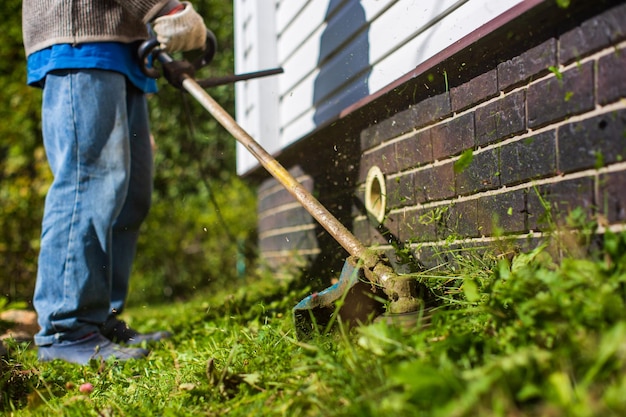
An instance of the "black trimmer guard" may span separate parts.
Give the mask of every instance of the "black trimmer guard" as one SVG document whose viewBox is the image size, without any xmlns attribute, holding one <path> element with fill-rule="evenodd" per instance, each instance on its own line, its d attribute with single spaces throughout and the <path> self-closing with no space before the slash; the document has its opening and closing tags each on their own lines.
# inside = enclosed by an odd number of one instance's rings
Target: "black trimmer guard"
<svg viewBox="0 0 626 417">
<path fill-rule="evenodd" d="M 377 288 L 366 278 L 362 267 L 358 265 L 358 259 L 352 256 L 347 258 L 342 269 L 338 282 L 320 292 L 313 293 L 298 303 L 293 309 L 293 316 L 298 339 L 305 339 L 315 333 L 322 333 L 327 331 L 338 319 L 350 326 L 369 322 L 385 312 L 385 295 L 383 291 Z"/>
<path fill-rule="evenodd" d="M 141 45 L 139 52 L 142 68 L 147 76 L 158 77 L 160 72 L 148 68 L 145 64 L 150 55 L 162 64 L 166 77 L 171 84 L 188 92 L 242 145 L 256 158 L 259 162 L 319 223 L 351 256 L 346 260 L 338 283 L 321 292 L 313 294 L 300 302 L 294 309 L 297 333 L 305 335 L 320 329 L 328 328 L 339 317 L 343 322 L 355 323 L 363 323 L 387 310 L 391 314 L 403 314 L 417 311 L 424 304 L 418 296 L 417 281 L 398 276 L 384 260 L 361 242 L 269 153 L 236 122 L 234 118 L 207 93 L 194 77 L 194 73 L 198 66 L 185 61 L 176 61 L 159 47 L 158 39 L 150 39 Z M 207 32 L 207 47 L 203 59 L 199 61 L 199 67 L 206 65 L 213 57 L 215 43 L 214 34 Z"/>
</svg>

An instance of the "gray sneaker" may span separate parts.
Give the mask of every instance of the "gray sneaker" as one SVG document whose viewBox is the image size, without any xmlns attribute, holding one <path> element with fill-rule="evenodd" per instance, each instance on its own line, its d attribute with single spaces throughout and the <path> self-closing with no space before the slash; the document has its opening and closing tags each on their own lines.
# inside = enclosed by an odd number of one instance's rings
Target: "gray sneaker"
<svg viewBox="0 0 626 417">
<path fill-rule="evenodd" d="M 101 333 L 110 340 L 115 343 L 120 343 L 130 345 L 138 345 L 144 342 L 150 343 L 155 342 L 169 338 L 173 335 L 166 331 L 159 331 L 147 333 L 140 333 L 132 328 L 125 322 L 116 318 L 110 318 L 100 329 Z"/>
<path fill-rule="evenodd" d="M 131 359 L 140 359 L 145 357 L 150 353 L 146 349 L 123 347 L 114 343 L 99 333 L 94 333 L 74 341 L 63 341 L 49 345 L 39 346 L 38 351 L 38 359 L 42 362 L 47 362 L 59 359 L 67 362 L 85 365 L 92 359 L 100 360 L 115 359 L 121 361 L 125 361 Z"/>
</svg>

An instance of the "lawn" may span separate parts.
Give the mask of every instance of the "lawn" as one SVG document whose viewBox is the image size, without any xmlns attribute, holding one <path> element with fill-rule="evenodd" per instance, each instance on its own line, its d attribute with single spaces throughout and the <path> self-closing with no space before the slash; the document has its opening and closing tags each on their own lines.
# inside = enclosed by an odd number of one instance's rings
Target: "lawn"
<svg viewBox="0 0 626 417">
<path fill-rule="evenodd" d="M 38 364 L 34 350 L 19 344 L 11 345 L 11 360 L 4 366 L 2 406 L 6 415 L 129 416 L 229 415 L 238 416 L 626 416 L 626 235 L 607 233 L 602 251 L 555 261 L 546 247 L 507 257 L 483 250 L 458 255 L 453 266 L 417 274 L 418 279 L 429 287 L 438 301 L 428 321 L 405 328 L 381 321 L 351 329 L 340 326 L 307 340 L 296 340 L 290 309 L 312 290 L 292 282 L 277 282 L 269 276 L 251 278 L 230 290 L 194 296 L 193 300 L 169 305 L 136 307 L 126 313 L 127 320 L 140 330 L 163 328 L 175 333 L 172 339 L 154 346 L 149 359 L 124 363 L 94 363 L 85 367 L 61 363 Z"/>
</svg>

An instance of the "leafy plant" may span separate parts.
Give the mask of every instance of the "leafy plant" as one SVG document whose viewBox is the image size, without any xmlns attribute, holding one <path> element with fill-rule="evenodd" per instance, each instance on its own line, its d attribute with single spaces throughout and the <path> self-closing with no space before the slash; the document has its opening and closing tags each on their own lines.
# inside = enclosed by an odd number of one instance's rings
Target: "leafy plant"
<svg viewBox="0 0 626 417">
<path fill-rule="evenodd" d="M 461 154 L 460 158 L 456 161 L 455 162 L 453 168 L 455 173 L 460 173 L 464 171 L 471 164 L 473 160 L 473 150 L 469 149 L 468 149 Z"/>
<path fill-rule="evenodd" d="M 350 330 L 339 323 L 334 332 L 318 335 L 306 342 L 295 340 L 290 308 L 311 290 L 291 281 L 277 281 L 271 276 L 249 276 L 225 291 L 198 294 L 189 302 L 133 309 L 127 313 L 127 320 L 141 330 L 168 327 L 175 335 L 173 339 L 156 346 L 148 360 L 128 363 L 97 363 L 85 368 L 61 363 L 37 364 L 32 350 L 20 350 L 15 357 L 37 376 L 30 383 L 28 402 L 16 414 L 25 416 L 58 413 L 69 416 L 90 415 L 257 415 L 350 416 L 354 415 L 453 416 L 549 415 L 554 416 L 620 416 L 626 412 L 623 390 L 626 385 L 626 234 L 606 233 L 601 251 L 585 257 L 568 257 L 557 261 L 550 253 L 550 242 L 524 253 L 503 253 L 487 246 L 468 250 L 449 249 L 450 267 L 413 274 L 436 296 L 436 306 L 424 314 L 429 320 L 402 321 L 384 320 Z M 80 385 L 91 383 L 93 391 L 81 394 Z"/>
<path fill-rule="evenodd" d="M 563 9 L 567 9 L 570 5 L 571 4 L 571 0 L 556 0 L 557 6 Z"/>
<path fill-rule="evenodd" d="M 563 74 L 558 67 L 554 66 L 549 66 L 548 69 L 551 73 L 552 72 L 559 81 L 560 82 L 562 82 L 563 78 Z"/>
<path fill-rule="evenodd" d="M 0 23 L 0 70 L 4 76 L 0 78 L 0 96 L 4 105 L 0 107 L 0 117 L 3 122 L 0 126 L 0 222 L 0 295 L 16 299 L 23 299 L 32 292 L 39 241 L 40 223 L 44 197 L 51 177 L 45 158 L 39 130 L 40 119 L 38 115 L 40 106 L 40 94 L 25 84 L 26 76 L 24 55 L 21 36 L 21 2 L 16 0 L 8 0 L 2 4 L 7 15 Z"/>
<path fill-rule="evenodd" d="M 149 100 L 153 134 L 156 142 L 154 192 L 152 210 L 142 231 L 137 263 L 134 268 L 132 301 L 138 303 L 187 297 L 199 289 L 237 279 L 252 256 L 249 242 L 254 240 L 255 211 L 251 191 L 235 174 L 235 141 L 195 102 L 162 79 L 158 82 L 161 90 Z M 0 294 L 14 300 L 31 300 L 36 274 L 44 199 L 52 178 L 43 148 L 40 127 L 41 90 L 26 86 L 26 69 L 21 30 L 21 0 L 8 0 L 3 3 L 6 17 L 0 22 L 0 69 L 4 75 L 0 80 L 0 96 L 4 105 L 0 109 L 3 122 L 0 126 L 0 227 Z M 198 73 L 199 78 L 225 75 L 233 72 L 233 46 L 232 3 L 213 0 L 197 0 L 194 4 L 218 39 L 218 53 L 209 66 Z M 211 95 L 229 112 L 234 112 L 234 89 L 231 85 L 212 89 Z"/>
</svg>

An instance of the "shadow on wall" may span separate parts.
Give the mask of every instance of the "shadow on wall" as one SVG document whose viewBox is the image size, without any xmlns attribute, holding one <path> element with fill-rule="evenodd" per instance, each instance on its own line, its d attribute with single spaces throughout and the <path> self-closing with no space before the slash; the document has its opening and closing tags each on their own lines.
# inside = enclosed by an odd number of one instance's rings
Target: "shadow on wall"
<svg viewBox="0 0 626 417">
<path fill-rule="evenodd" d="M 342 110 L 370 94 L 368 84 L 371 71 L 369 60 L 369 29 L 364 9 L 359 0 L 329 0 L 325 18 L 326 26 L 320 38 L 320 50 L 318 61 L 319 74 L 315 80 L 313 93 L 314 121 L 318 128 L 335 120 Z M 318 138 L 312 138 L 304 147 L 309 150 L 302 153 L 304 158 L 300 159 L 301 168 L 313 178 L 314 193 L 320 202 L 348 229 L 352 231 L 352 200 L 359 170 L 360 159 L 359 146 L 359 134 Z M 328 278 L 338 275 L 346 258 L 347 254 L 329 233 L 325 232 L 320 225 L 316 224 L 316 228 L 310 232 L 315 233 L 315 240 L 320 252 L 306 270 L 305 278 L 324 281 Z"/>
<path fill-rule="evenodd" d="M 313 104 L 315 109 L 314 120 L 316 126 L 320 126 L 336 116 L 345 108 L 369 94 L 368 82 L 371 71 L 369 60 L 369 27 L 367 23 L 364 9 L 359 0 L 351 0 L 347 2 L 340 0 L 330 0 L 325 18 L 326 26 L 321 36 L 320 45 L 320 51 L 317 64 L 320 71 L 314 83 Z"/>
</svg>

